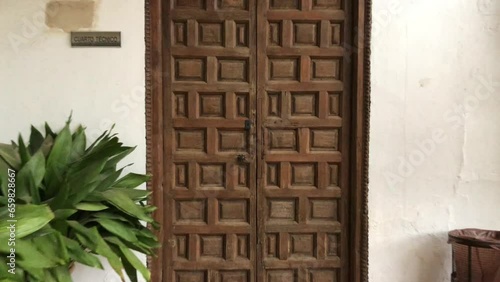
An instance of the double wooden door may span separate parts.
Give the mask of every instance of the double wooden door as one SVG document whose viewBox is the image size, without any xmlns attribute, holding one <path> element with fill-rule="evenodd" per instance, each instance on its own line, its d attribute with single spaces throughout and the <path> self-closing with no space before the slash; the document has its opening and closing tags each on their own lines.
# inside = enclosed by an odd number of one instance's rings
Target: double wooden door
<svg viewBox="0 0 500 282">
<path fill-rule="evenodd" d="M 348 281 L 349 243 L 349 179 L 351 62 L 345 47 L 351 40 L 350 1 L 332 0 L 169 0 L 163 10 L 165 88 L 165 132 L 164 229 L 165 235 L 163 280 L 179 282 L 327 282 Z"/>
</svg>

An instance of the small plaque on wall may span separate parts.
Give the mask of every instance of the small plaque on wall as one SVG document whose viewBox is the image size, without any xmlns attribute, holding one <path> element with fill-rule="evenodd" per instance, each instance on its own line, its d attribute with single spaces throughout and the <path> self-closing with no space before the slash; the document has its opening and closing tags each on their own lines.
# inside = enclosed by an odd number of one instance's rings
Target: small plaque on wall
<svg viewBox="0 0 500 282">
<path fill-rule="evenodd" d="M 121 32 L 71 32 L 71 46 L 74 47 L 121 47 Z"/>
</svg>

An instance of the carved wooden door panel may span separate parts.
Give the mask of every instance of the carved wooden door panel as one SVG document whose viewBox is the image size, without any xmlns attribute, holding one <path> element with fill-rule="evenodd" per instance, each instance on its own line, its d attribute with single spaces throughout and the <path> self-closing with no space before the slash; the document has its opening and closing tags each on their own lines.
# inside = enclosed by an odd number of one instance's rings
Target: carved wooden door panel
<svg viewBox="0 0 500 282">
<path fill-rule="evenodd" d="M 348 282 L 348 230 L 349 162 L 350 76 L 351 66 L 345 45 L 350 44 L 350 1 L 332 0 L 167 0 L 163 8 L 165 102 L 165 180 L 164 186 L 165 216 L 164 281 L 186 282 Z"/>
<path fill-rule="evenodd" d="M 166 235 L 164 281 L 186 282 L 227 281 L 256 281 L 256 178 L 255 143 L 256 96 L 255 85 L 256 61 L 255 0 L 236 1 L 232 0 L 172 0 L 164 7 L 165 53 L 164 66 L 166 70 L 165 145 L 166 157 L 165 198 L 167 209 L 165 229 Z"/>
<path fill-rule="evenodd" d="M 259 243 L 258 282 L 327 282 L 348 281 L 347 217 L 349 137 L 350 62 L 344 48 L 350 27 L 347 17 L 352 1 L 330 0 L 258 0 L 258 89 L 260 157 L 258 165 L 258 221 Z"/>
</svg>

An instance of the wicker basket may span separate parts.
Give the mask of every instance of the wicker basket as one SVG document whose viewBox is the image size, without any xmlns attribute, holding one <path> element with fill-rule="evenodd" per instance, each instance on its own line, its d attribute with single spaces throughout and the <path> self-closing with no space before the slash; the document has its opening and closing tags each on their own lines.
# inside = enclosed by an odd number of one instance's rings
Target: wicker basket
<svg viewBox="0 0 500 282">
<path fill-rule="evenodd" d="M 494 231 L 475 229 L 463 229 L 449 232 L 449 241 L 452 245 L 453 265 L 452 282 L 500 282 L 500 231 Z"/>
</svg>

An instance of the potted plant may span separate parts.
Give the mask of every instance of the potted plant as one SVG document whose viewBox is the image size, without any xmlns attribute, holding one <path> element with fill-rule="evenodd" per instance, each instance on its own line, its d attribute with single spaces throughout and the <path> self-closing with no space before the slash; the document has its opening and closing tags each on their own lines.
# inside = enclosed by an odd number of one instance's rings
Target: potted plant
<svg viewBox="0 0 500 282">
<path fill-rule="evenodd" d="M 131 281 L 137 281 L 137 271 L 149 282 L 150 274 L 147 268 L 131 250 L 151 256 L 159 245 L 156 235 L 144 225 L 159 226 L 151 217 L 155 207 L 145 204 L 151 192 L 138 188 L 150 179 L 148 175 L 130 173 L 122 176 L 124 167 L 118 168 L 118 163 L 135 149 L 121 144 L 118 137 L 109 130 L 105 132 L 89 146 L 86 145 L 85 127 L 80 126 L 72 133 L 69 119 L 62 130 L 55 134 L 46 123 L 44 135 L 32 126 L 28 144 L 19 136 L 17 143 L 7 144 L 0 144 L 0 281 L 71 281 L 70 268 L 74 262 L 102 269 L 100 261 L 96 255 L 104 256 L 123 281 L 125 272 Z"/>
</svg>

